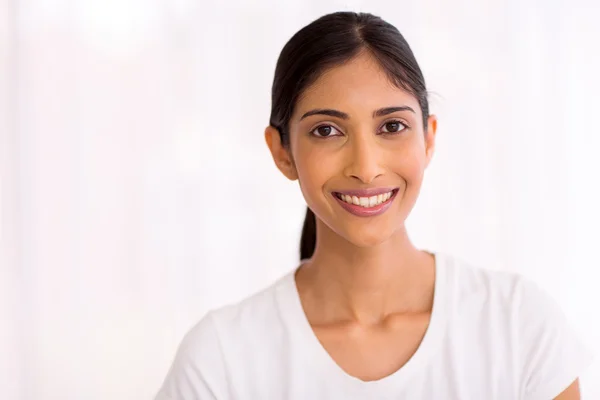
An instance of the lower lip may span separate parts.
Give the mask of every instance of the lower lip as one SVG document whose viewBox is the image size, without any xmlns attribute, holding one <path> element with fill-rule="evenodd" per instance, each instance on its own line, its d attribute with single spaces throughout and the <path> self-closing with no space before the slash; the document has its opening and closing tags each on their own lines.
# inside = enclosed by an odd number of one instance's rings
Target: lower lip
<svg viewBox="0 0 600 400">
<path fill-rule="evenodd" d="M 338 198 L 336 194 L 332 194 L 333 196 L 340 204 L 345 210 L 357 216 L 362 217 L 371 217 L 379 215 L 385 212 L 391 205 L 397 194 L 397 190 L 394 190 L 391 197 L 385 202 L 375 206 L 371 207 L 363 207 L 358 205 L 350 204 Z"/>
</svg>

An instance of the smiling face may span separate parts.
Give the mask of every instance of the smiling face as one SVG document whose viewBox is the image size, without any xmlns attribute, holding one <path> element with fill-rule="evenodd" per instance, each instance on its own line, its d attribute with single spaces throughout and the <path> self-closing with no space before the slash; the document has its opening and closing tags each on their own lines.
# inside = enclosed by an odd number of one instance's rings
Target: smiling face
<svg viewBox="0 0 600 400">
<path fill-rule="evenodd" d="M 435 116 L 429 116 L 427 135 L 424 128 L 422 112 L 415 96 L 393 85 L 379 65 L 366 53 L 362 53 L 344 65 L 328 70 L 304 91 L 296 104 L 289 123 L 290 144 L 288 148 L 281 147 L 276 129 L 267 127 L 266 138 L 276 163 L 282 172 L 290 179 L 298 179 L 306 202 L 323 226 L 357 246 L 366 247 L 382 243 L 401 230 L 418 197 L 424 173 L 433 153 L 436 125 Z"/>
</svg>

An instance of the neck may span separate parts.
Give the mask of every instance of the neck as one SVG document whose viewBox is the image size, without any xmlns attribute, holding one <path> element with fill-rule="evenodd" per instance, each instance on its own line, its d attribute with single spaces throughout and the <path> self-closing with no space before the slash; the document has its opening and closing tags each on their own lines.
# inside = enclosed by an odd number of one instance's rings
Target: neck
<svg viewBox="0 0 600 400">
<path fill-rule="evenodd" d="M 434 274 L 434 264 L 432 255 L 417 249 L 411 242 L 404 226 L 400 229 L 388 240 L 375 246 L 366 248 L 357 247 L 318 222 L 317 243 L 313 257 L 298 271 L 296 278 L 301 295 L 319 304 L 322 311 L 319 319 L 326 321 L 346 321 L 351 320 L 367 324 L 380 323 L 392 314 L 422 312 L 430 311 L 432 306 Z"/>
</svg>

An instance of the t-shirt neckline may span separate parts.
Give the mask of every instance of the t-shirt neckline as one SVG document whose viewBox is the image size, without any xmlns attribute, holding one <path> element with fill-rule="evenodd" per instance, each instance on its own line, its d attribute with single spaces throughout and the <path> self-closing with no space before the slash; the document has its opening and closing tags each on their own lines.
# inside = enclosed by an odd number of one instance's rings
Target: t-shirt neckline
<svg viewBox="0 0 600 400">
<path fill-rule="evenodd" d="M 447 312 L 447 297 L 448 285 L 447 268 L 444 255 L 439 252 L 431 252 L 435 258 L 435 271 L 434 294 L 430 323 L 420 344 L 413 356 L 399 369 L 389 375 L 375 381 L 364 381 L 349 374 L 340 367 L 321 344 L 314 332 L 303 309 L 295 279 L 295 274 L 299 266 L 286 275 L 278 293 L 282 316 L 290 327 L 289 332 L 293 340 L 298 340 L 300 345 L 304 347 L 303 355 L 307 361 L 307 367 L 313 370 L 317 369 L 329 379 L 337 379 L 348 385 L 355 385 L 356 389 L 366 388 L 371 391 L 380 389 L 385 391 L 391 388 L 399 389 L 408 384 L 413 374 L 423 369 L 436 351 L 446 330 Z"/>
</svg>

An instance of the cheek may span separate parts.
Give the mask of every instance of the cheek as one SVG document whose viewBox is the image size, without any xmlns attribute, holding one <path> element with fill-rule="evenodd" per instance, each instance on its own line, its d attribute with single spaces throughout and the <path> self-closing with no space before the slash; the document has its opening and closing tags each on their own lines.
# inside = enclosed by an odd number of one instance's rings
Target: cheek
<svg viewBox="0 0 600 400">
<path fill-rule="evenodd" d="M 329 152 L 316 146 L 305 146 L 299 145 L 295 154 L 295 163 L 297 171 L 299 183 L 305 196 L 310 198 L 314 197 L 316 192 L 321 192 L 322 188 L 331 177 L 335 175 L 337 163 L 336 158 Z"/>
<path fill-rule="evenodd" d="M 420 186 L 423 177 L 425 164 L 423 158 L 412 154 L 412 157 L 407 158 L 403 166 L 406 172 L 405 174 L 407 180 L 410 184 L 414 185 L 416 184 Z"/>
<path fill-rule="evenodd" d="M 391 170 L 396 174 L 403 178 L 406 182 L 407 186 L 419 186 L 423 177 L 426 163 L 426 159 L 424 151 L 418 146 L 405 146 L 404 148 L 398 149 L 389 155 L 389 165 Z"/>
</svg>

